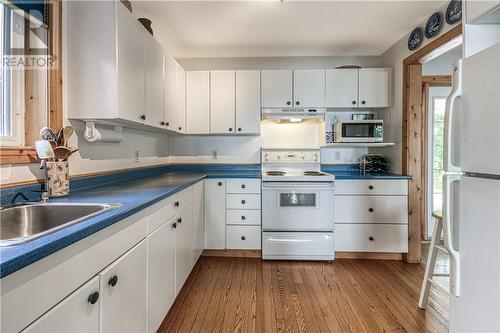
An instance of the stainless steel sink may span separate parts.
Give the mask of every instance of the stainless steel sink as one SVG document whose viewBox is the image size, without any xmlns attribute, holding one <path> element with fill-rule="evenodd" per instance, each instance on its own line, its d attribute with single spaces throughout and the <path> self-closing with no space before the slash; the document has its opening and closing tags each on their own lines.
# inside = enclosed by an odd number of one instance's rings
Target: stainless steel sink
<svg viewBox="0 0 500 333">
<path fill-rule="evenodd" d="M 121 206 L 121 204 L 103 204 L 81 203 L 64 203 L 52 202 L 50 203 L 29 203 L 0 210 L 0 246 L 8 246 L 27 242 L 42 236 L 56 231 L 82 221 L 91 217 Z"/>
</svg>

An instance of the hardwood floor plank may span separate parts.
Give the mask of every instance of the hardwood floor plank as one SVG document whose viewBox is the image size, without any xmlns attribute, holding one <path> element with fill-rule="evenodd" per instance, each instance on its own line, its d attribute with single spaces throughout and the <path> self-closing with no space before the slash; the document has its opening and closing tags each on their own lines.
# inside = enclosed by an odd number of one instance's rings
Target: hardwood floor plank
<svg viewBox="0 0 500 333">
<path fill-rule="evenodd" d="M 167 332 L 315 332 L 409 332 L 448 332 L 448 298 L 442 291 L 431 289 L 427 311 L 418 309 L 417 302 L 421 284 L 423 268 L 419 265 L 396 261 L 340 259 L 330 263 L 320 262 L 266 261 L 255 258 L 232 258 L 202 257 L 188 279 L 158 331 Z"/>
</svg>

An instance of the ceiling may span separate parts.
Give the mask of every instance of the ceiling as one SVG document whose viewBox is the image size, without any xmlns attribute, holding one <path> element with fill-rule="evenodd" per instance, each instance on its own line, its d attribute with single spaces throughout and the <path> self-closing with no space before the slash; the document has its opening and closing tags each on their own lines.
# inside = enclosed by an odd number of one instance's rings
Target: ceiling
<svg viewBox="0 0 500 333">
<path fill-rule="evenodd" d="M 206 57 L 248 57 L 380 55 L 438 9 L 444 6 L 447 1 L 317 1 L 191 1 L 156 1 L 138 0 L 133 2 L 134 15 L 151 19 L 155 35 L 167 50 L 176 58 Z"/>
</svg>

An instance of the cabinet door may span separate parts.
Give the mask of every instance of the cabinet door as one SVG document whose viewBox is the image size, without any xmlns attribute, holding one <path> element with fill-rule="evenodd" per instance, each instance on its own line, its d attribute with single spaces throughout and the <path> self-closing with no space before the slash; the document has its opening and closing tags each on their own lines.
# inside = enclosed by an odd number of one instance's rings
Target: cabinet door
<svg viewBox="0 0 500 333">
<path fill-rule="evenodd" d="M 337 108 L 352 108 L 358 106 L 358 69 L 326 69 L 326 107 Z"/>
<path fill-rule="evenodd" d="M 260 85 L 260 71 L 256 70 L 238 70 L 236 73 L 236 129 L 237 133 L 246 134 L 256 134 L 260 133 L 260 94 L 261 90 Z"/>
<path fill-rule="evenodd" d="M 294 79 L 293 77 L 294 87 L 293 94 L 295 107 L 325 107 L 325 70 L 294 70 Z"/>
<path fill-rule="evenodd" d="M 178 90 L 177 83 L 177 63 L 174 58 L 170 55 L 165 53 L 165 74 L 164 72 L 165 79 L 164 90 L 165 88 L 164 97 L 165 95 L 164 104 L 165 105 L 164 112 L 165 128 L 173 130 L 176 130 L 176 116 L 177 90 Z"/>
<path fill-rule="evenodd" d="M 100 293 L 101 297 L 100 314 L 100 323 L 101 327 L 100 332 L 142 332 L 146 330 L 146 298 L 147 290 L 146 286 L 147 266 L 147 242 L 144 240 L 127 252 L 99 274 L 100 278 Z"/>
<path fill-rule="evenodd" d="M 225 224 L 226 203 L 225 180 L 221 179 L 207 179 L 205 182 L 205 249 L 225 249 Z"/>
<path fill-rule="evenodd" d="M 498 13 L 500 5 L 500 0 L 492 0 L 488 1 L 467 1 L 465 2 L 467 9 L 466 8 L 467 18 L 467 23 L 472 24 L 497 24 L 500 22 L 500 18 Z M 489 16 L 488 13 L 492 13 Z"/>
<path fill-rule="evenodd" d="M 235 71 L 231 70 L 218 70 L 210 72 L 210 133 L 214 133 L 219 134 L 224 133 L 234 133 L 235 131 Z"/>
<path fill-rule="evenodd" d="M 175 290 L 175 236 L 176 230 L 173 225 L 177 219 L 173 218 L 158 229 L 147 238 L 148 248 L 148 332 L 156 332 L 174 301 L 176 295 Z"/>
<path fill-rule="evenodd" d="M 187 133 L 192 134 L 209 134 L 209 118 L 210 102 L 209 87 L 210 75 L 209 71 L 186 71 L 186 99 L 187 129 Z"/>
<path fill-rule="evenodd" d="M 203 251 L 204 247 L 204 198 L 205 200 L 204 182 L 202 181 L 194 185 L 193 188 L 193 237 L 194 241 L 193 256 L 193 263 L 196 263 L 198 259 L 201 255 Z"/>
<path fill-rule="evenodd" d="M 390 105 L 389 100 L 391 70 L 382 68 L 368 68 L 364 69 L 359 69 L 359 107 L 387 107 Z"/>
<path fill-rule="evenodd" d="M 144 28 L 130 13 L 124 6 L 116 6 L 117 26 L 117 75 L 116 79 L 117 95 L 117 103 L 116 107 L 117 117 L 136 122 L 145 122 L 146 117 L 145 112 L 145 75 L 144 52 Z"/>
<path fill-rule="evenodd" d="M 177 227 L 176 228 L 175 255 L 175 264 L 176 286 L 176 295 L 180 292 L 194 264 L 193 261 L 193 253 L 194 245 L 193 231 L 192 206 L 190 205 L 183 210 L 176 218 Z"/>
<path fill-rule="evenodd" d="M 99 332 L 99 277 L 96 276 L 88 282 L 68 296 L 53 308 L 21 332 L 29 332 L 34 333 L 38 332 L 43 333 L 49 332 L 53 333 L 60 332 Z M 91 303 L 90 295 L 97 296 Z"/>
<path fill-rule="evenodd" d="M 175 121 L 176 125 L 175 130 L 181 133 L 186 133 L 186 73 L 184 69 L 176 62 L 176 89 L 175 112 Z"/>
<path fill-rule="evenodd" d="M 285 107 L 292 107 L 292 70 L 261 70 L 262 80 L 261 92 L 262 100 L 262 108 Z"/>
<path fill-rule="evenodd" d="M 164 93 L 164 84 L 163 75 L 164 71 L 163 64 L 163 50 L 160 44 L 151 36 L 146 31 L 145 36 L 145 55 L 145 77 L 146 83 L 145 87 L 146 105 L 146 123 L 152 126 L 163 128 L 164 116 L 164 105 L 163 101 Z"/>
</svg>

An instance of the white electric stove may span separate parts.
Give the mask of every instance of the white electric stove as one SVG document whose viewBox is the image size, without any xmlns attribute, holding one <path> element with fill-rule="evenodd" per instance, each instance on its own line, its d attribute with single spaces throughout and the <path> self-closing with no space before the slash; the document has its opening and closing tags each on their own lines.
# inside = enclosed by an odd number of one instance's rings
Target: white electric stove
<svg viewBox="0 0 500 333">
<path fill-rule="evenodd" d="M 281 150 L 273 149 L 271 150 L 262 150 L 262 253 L 263 259 L 306 260 L 334 260 L 334 176 L 320 171 L 321 165 L 319 149 L 293 149 Z"/>
</svg>

